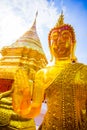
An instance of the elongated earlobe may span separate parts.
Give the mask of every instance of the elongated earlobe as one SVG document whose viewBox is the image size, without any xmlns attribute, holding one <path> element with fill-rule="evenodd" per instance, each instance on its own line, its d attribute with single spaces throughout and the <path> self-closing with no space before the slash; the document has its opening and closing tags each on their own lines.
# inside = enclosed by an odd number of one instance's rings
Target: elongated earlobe
<svg viewBox="0 0 87 130">
<path fill-rule="evenodd" d="M 53 60 L 53 56 L 51 52 L 50 55 L 51 53 L 50 62 L 54 61 Z"/>
<path fill-rule="evenodd" d="M 77 42 L 75 42 L 72 47 L 71 50 L 71 59 L 72 63 L 76 63 L 77 61 L 77 57 L 75 55 L 76 43 Z"/>
</svg>

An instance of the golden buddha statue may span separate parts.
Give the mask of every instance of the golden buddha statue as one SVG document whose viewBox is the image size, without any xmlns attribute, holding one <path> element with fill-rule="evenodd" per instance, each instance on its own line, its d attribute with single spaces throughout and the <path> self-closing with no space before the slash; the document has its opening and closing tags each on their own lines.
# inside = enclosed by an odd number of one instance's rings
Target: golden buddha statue
<svg viewBox="0 0 87 130">
<path fill-rule="evenodd" d="M 44 94 L 45 93 L 46 93 L 47 103 L 47 111 L 44 117 L 44 119 L 42 123 L 39 128 L 39 130 L 87 130 L 87 66 L 81 63 L 78 63 L 74 53 L 76 43 L 74 30 L 72 26 L 68 24 L 65 24 L 63 20 L 63 13 L 61 13 L 59 20 L 55 27 L 50 31 L 48 38 L 49 42 L 49 46 L 52 57 L 51 62 L 53 63 L 50 65 L 48 65 L 44 68 L 40 70 L 36 73 L 34 87 L 33 99 L 29 106 L 22 111 L 20 105 L 18 106 L 19 108 L 19 112 L 17 111 L 21 116 L 28 118 L 32 117 L 33 118 L 37 116 L 40 112 L 42 101 Z"/>
</svg>

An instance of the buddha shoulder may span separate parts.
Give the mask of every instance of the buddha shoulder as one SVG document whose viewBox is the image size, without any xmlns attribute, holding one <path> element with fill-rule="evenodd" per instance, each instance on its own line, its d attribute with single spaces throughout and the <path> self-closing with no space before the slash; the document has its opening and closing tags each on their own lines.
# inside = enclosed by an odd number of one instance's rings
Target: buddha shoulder
<svg viewBox="0 0 87 130">
<path fill-rule="evenodd" d="M 57 71 L 55 67 L 53 66 L 48 66 L 40 70 L 36 73 L 35 79 L 39 81 L 38 82 L 40 81 L 40 84 L 42 82 L 46 84 L 49 84 L 53 79 L 53 77 L 55 77 L 57 73 Z"/>
<path fill-rule="evenodd" d="M 87 85 L 87 65 L 83 65 L 82 68 L 80 68 L 78 72 L 76 74 L 75 78 L 75 82 L 81 84 L 85 84 L 86 83 Z"/>
</svg>

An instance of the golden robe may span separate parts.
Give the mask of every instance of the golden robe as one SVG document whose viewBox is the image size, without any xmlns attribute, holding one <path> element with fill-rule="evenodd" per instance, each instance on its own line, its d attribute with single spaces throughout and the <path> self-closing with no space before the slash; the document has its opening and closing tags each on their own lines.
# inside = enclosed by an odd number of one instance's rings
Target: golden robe
<svg viewBox="0 0 87 130">
<path fill-rule="evenodd" d="M 47 104 L 47 112 L 41 125 L 39 128 L 39 130 L 87 130 L 87 66 L 79 63 L 74 63 L 76 64 L 70 64 L 59 74 L 58 74 L 54 80 L 46 90 Z"/>
</svg>

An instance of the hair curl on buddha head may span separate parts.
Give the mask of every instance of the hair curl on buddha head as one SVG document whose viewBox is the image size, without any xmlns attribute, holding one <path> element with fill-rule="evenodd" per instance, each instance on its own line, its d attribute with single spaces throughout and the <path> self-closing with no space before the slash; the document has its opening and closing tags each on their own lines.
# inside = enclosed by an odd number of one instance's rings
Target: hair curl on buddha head
<svg viewBox="0 0 87 130">
<path fill-rule="evenodd" d="M 75 50 L 75 46 L 76 46 L 76 39 L 75 39 L 75 33 L 74 33 L 74 30 L 73 27 L 70 25 L 69 24 L 66 24 L 64 23 L 64 15 L 63 15 L 63 12 L 61 13 L 60 17 L 59 17 L 58 22 L 56 24 L 55 27 L 51 29 L 51 31 L 49 32 L 49 35 L 48 35 L 48 43 L 49 43 L 50 52 L 51 51 L 51 35 L 53 35 L 56 31 L 58 34 L 62 32 L 68 32 L 70 35 L 71 36 L 71 60 L 72 62 L 76 62 L 77 59 L 74 53 Z M 53 60 L 53 55 L 51 59 L 51 62 Z M 51 53 L 53 53 L 51 52 Z M 51 54 L 52 55 L 52 54 Z"/>
</svg>

